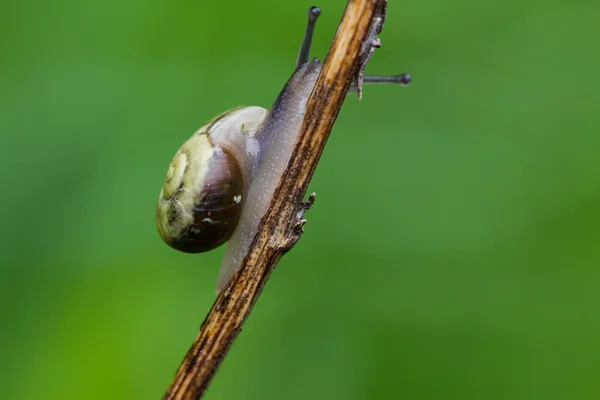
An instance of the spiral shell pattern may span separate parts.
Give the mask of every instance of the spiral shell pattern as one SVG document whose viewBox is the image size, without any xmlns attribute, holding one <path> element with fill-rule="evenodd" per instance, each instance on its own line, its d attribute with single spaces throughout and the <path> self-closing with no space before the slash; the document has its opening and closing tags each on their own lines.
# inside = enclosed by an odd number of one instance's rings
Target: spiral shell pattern
<svg viewBox="0 0 600 400">
<path fill-rule="evenodd" d="M 242 172 L 237 161 L 228 150 L 212 143 L 206 130 L 201 129 L 185 143 L 176 154 L 168 169 L 163 187 L 160 192 L 157 208 L 157 224 L 160 235 L 167 244 L 176 249 L 184 252 L 195 253 L 211 250 L 226 242 L 235 228 L 241 213 L 243 188 Z"/>
</svg>

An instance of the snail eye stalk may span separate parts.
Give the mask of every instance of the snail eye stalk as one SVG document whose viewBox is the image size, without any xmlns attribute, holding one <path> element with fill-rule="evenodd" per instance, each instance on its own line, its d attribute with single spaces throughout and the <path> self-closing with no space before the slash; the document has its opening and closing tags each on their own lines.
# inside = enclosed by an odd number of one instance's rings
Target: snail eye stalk
<svg viewBox="0 0 600 400">
<path fill-rule="evenodd" d="M 296 71 L 305 64 L 309 62 L 310 58 L 310 53 L 316 22 L 321 13 L 320 8 L 316 7 L 311 7 L 308 12 L 308 20 L 304 37 L 298 56 L 296 66 Z"/>
</svg>

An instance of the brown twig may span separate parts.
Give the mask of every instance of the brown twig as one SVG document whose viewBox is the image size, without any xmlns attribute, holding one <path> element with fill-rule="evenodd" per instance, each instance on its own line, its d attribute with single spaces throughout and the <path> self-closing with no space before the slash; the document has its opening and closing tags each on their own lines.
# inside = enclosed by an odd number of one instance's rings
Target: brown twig
<svg viewBox="0 0 600 400">
<path fill-rule="evenodd" d="M 198 400 L 204 393 L 259 296 L 266 282 L 281 256 L 292 248 L 302 234 L 304 221 L 303 216 L 314 200 L 313 195 L 308 202 L 302 201 L 333 126 L 352 82 L 364 62 L 365 44 L 375 19 L 385 6 L 385 0 L 349 0 L 344 14 L 308 104 L 299 141 L 274 194 L 270 208 L 261 222 L 260 228 L 248 253 L 241 266 L 227 287 L 221 292 L 202 325 L 199 333 L 178 370 L 174 379 L 163 398 L 165 400 Z"/>
</svg>

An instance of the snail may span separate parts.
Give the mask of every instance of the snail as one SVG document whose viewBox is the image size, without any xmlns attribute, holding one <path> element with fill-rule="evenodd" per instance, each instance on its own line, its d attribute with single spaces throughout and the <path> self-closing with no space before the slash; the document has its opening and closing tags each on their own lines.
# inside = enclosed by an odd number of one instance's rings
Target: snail
<svg viewBox="0 0 600 400">
<path fill-rule="evenodd" d="M 251 244 L 263 216 L 266 212 L 279 179 L 287 165 L 298 138 L 306 109 L 306 105 L 322 66 L 318 58 L 310 61 L 310 50 L 316 22 L 321 12 L 318 7 L 310 7 L 308 14 L 308 22 L 293 74 L 284 87 L 270 110 L 255 106 L 240 107 L 228 111 L 218 116 L 199 129 L 177 152 L 168 169 L 163 187 L 160 191 L 156 212 L 157 226 L 161 237 L 169 246 L 184 252 L 195 253 L 208 251 L 228 242 L 217 285 L 218 291 L 223 288 L 240 264 Z M 410 75 L 362 77 L 362 69 L 360 77 L 364 83 L 397 83 L 407 86 L 411 80 Z M 349 90 L 358 92 L 360 87 L 355 83 Z"/>
</svg>

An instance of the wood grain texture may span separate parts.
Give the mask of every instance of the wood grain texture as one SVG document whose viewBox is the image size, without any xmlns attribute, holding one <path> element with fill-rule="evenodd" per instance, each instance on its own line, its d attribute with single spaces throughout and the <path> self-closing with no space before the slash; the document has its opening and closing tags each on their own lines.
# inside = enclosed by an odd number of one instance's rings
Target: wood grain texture
<svg viewBox="0 0 600 400">
<path fill-rule="evenodd" d="M 386 1 L 380 0 L 350 0 L 348 4 L 314 89 L 309 100 L 300 138 L 288 165 L 274 194 L 270 208 L 261 222 L 260 229 L 241 266 L 227 287 L 221 292 L 203 323 L 197 336 L 175 375 L 174 379 L 164 396 L 163 400 L 193 400 L 201 398 L 240 330 L 279 259 L 290 250 L 302 234 L 303 214 L 310 205 L 303 201 L 309 184 L 352 81 L 359 67 L 363 43 L 368 36 L 372 21 Z"/>
</svg>

